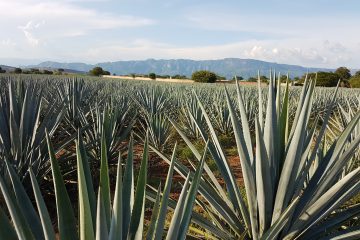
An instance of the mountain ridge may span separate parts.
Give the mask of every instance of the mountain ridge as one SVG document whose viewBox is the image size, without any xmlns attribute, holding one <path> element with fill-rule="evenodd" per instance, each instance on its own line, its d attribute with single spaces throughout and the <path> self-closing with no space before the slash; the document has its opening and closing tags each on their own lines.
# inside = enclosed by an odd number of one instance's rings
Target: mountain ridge
<svg viewBox="0 0 360 240">
<path fill-rule="evenodd" d="M 207 70 L 215 72 L 220 75 L 229 78 L 233 77 L 235 75 L 246 78 L 257 75 L 258 69 L 261 73 L 261 75 L 268 75 L 270 69 L 272 69 L 285 74 L 289 73 L 291 77 L 297 77 L 301 76 L 307 72 L 330 71 L 334 71 L 334 69 L 324 68 L 309 68 L 297 65 L 283 64 L 252 59 L 228 58 L 223 59 L 209 60 L 172 59 L 158 59 L 134 60 L 107 62 L 102 62 L 95 64 L 88 64 L 80 62 L 71 62 L 69 63 L 48 61 L 35 65 L 26 66 L 26 67 L 49 68 L 57 69 L 58 68 L 71 69 L 84 72 L 87 72 L 96 66 L 100 66 L 105 70 L 117 75 L 124 75 L 133 73 L 142 74 L 146 74 L 153 72 L 159 75 L 174 75 L 179 74 L 189 76 L 195 71 L 200 70 Z"/>
</svg>

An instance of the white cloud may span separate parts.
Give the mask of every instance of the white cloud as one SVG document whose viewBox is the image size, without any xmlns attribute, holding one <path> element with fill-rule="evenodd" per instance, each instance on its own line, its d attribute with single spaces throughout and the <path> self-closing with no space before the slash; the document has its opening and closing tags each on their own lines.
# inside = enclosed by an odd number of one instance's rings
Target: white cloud
<svg viewBox="0 0 360 240">
<path fill-rule="evenodd" d="M 40 21 L 42 22 L 35 23 L 32 21 L 28 21 L 26 25 L 24 26 L 18 26 L 19 29 L 22 30 L 29 44 L 34 47 L 38 46 L 40 42 L 40 39 L 36 38 L 33 33 L 34 30 L 38 29 L 41 25 L 45 24 L 45 21 Z"/>
<path fill-rule="evenodd" d="M 271 13 L 267 14 L 260 14 L 252 12 L 240 12 L 236 14 L 214 10 L 203 9 L 203 11 L 190 10 L 185 16 L 186 20 L 191 27 L 198 29 L 203 29 L 211 31 L 220 31 L 229 32 L 228 34 L 232 34 L 231 32 L 243 32 L 246 34 L 262 35 L 268 38 L 277 39 L 292 38 L 297 37 L 305 39 L 310 38 L 332 39 L 334 41 L 339 41 L 347 39 L 359 39 L 360 33 L 353 28 L 360 23 L 360 19 L 350 16 L 335 17 L 332 15 L 323 15 L 309 16 L 296 14 L 292 15 L 275 14 Z"/>
<path fill-rule="evenodd" d="M 16 46 L 16 42 L 13 41 L 9 38 L 5 39 L 4 39 L 0 41 L 0 45 L 7 47 L 9 47 Z"/>
<path fill-rule="evenodd" d="M 350 46 L 355 51 L 351 53 L 343 52 L 340 53 L 329 50 L 329 46 L 339 46 L 340 43 L 329 42 L 327 46 L 323 41 L 315 40 L 303 41 L 295 39 L 291 41 L 261 41 L 253 40 L 220 45 L 213 45 L 194 47 L 178 47 L 164 43 L 153 42 L 142 38 L 131 43 L 121 42 L 123 43 L 111 44 L 92 48 L 84 53 L 76 53 L 73 57 L 77 56 L 82 59 L 86 59 L 93 62 L 97 60 L 101 61 L 132 60 L 148 58 L 176 58 L 205 59 L 215 59 L 231 57 L 244 58 L 250 58 L 280 63 L 295 64 L 311 67 L 335 67 L 343 65 L 353 67 L 350 63 L 360 60 L 355 58 L 360 55 L 360 47 Z"/>
<path fill-rule="evenodd" d="M 14 26 L 24 25 L 25 22 L 32 25 L 22 27 L 22 31 L 31 39 L 36 40 L 44 38 L 48 39 L 62 37 L 66 37 L 84 35 L 94 30 L 100 30 L 141 27 L 155 24 L 154 20 L 146 18 L 129 15 L 116 15 L 79 6 L 70 2 L 46 0 L 48 1 L 28 0 L 18 0 L 8 1 L 0 0 L 0 7 L 1 11 L 0 18 L 0 22 L 4 22 L 8 23 L 6 27 L 10 32 Z M 37 25 L 44 21 L 46 22 L 46 26 L 42 26 L 40 31 Z M 32 31 L 37 28 L 38 37 L 35 37 Z M 3 30 L 1 34 L 5 34 Z"/>
<path fill-rule="evenodd" d="M 122 0 L 125 8 L 105 11 L 99 9 L 109 9 L 110 4 L 118 5 L 109 1 L 109 5 L 105 6 L 107 0 L 0 0 L 0 22 L 4 23 L 0 32 L 0 52 L 3 57 L 50 59 L 62 61 L 86 61 L 90 62 L 109 61 L 124 59 L 167 58 L 214 59 L 230 57 L 252 58 L 274 62 L 296 64 L 308 66 L 335 67 L 341 65 L 351 66 L 355 67 L 360 61 L 360 33 L 353 28 L 360 24 L 359 19 L 350 15 L 346 15 L 340 18 L 329 16 L 320 16 L 305 17 L 299 14 L 265 14 L 249 12 L 242 9 L 226 12 L 219 9 L 214 9 L 198 11 L 194 6 L 189 6 L 184 17 L 182 8 L 169 19 L 167 14 L 159 15 L 163 8 L 154 11 L 153 15 L 156 20 L 141 16 L 144 11 L 136 11 L 140 16 L 134 15 L 133 6 L 139 4 L 147 2 L 146 6 L 181 5 L 179 0 L 164 3 L 159 1 L 151 2 L 147 0 Z M 207 38 L 204 45 L 191 45 L 192 36 L 198 43 L 202 36 Z M 156 24 L 158 28 L 151 32 L 145 28 Z M 123 11 L 128 14 L 118 14 L 117 11 Z M 138 28 L 145 31 L 132 30 Z M 174 40 L 175 36 L 179 38 Z"/>
</svg>

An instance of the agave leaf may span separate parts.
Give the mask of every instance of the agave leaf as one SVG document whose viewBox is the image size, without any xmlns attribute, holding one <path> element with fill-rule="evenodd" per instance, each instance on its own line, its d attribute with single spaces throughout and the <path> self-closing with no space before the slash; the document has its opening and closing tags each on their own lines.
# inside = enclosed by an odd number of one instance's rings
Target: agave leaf
<svg viewBox="0 0 360 240">
<path fill-rule="evenodd" d="M 270 79 L 268 90 L 268 99 L 266 113 L 265 123 L 263 132 L 264 136 L 264 141 L 268 158 L 271 177 L 271 186 L 276 190 L 276 185 L 279 174 L 279 149 L 278 151 L 279 143 L 278 145 L 279 138 L 277 132 L 277 123 L 276 106 L 276 102 L 274 94 L 274 81 L 272 77 Z"/>
<path fill-rule="evenodd" d="M 43 230 L 42 227 L 41 222 L 38 215 L 35 210 L 29 197 L 19 179 L 13 168 L 12 168 L 9 163 L 5 158 L 5 161 L 7 168 L 11 181 L 18 205 L 19 208 L 28 223 L 31 230 L 34 235 L 35 238 L 40 239 L 44 238 Z"/>
<path fill-rule="evenodd" d="M 213 157 L 224 179 L 227 186 L 227 190 L 229 191 L 229 195 L 233 202 L 232 203 L 236 210 L 241 212 L 247 227 L 251 226 L 250 225 L 249 214 L 245 206 L 245 204 L 242 198 L 234 176 L 225 156 L 225 154 L 220 144 L 219 140 L 211 123 L 211 121 L 205 109 L 198 96 L 195 93 L 195 96 L 201 109 L 206 122 L 208 127 L 210 131 L 211 136 L 214 143 L 209 142 L 208 147 L 209 151 Z M 230 115 L 234 116 L 230 110 Z M 206 141 L 209 139 L 203 139 Z"/>
<path fill-rule="evenodd" d="M 99 240 L 110 239 L 112 238 L 108 238 L 108 230 L 106 218 L 105 208 L 103 198 L 102 189 L 101 184 L 99 187 L 97 203 L 97 207 L 96 226 L 96 240 Z"/>
<path fill-rule="evenodd" d="M 175 144 L 171 160 L 171 163 L 168 172 L 162 197 L 161 200 L 159 212 L 156 222 L 156 227 L 154 240 L 160 240 L 162 239 L 165 222 L 166 215 L 168 204 L 169 196 L 171 188 L 171 184 L 173 176 L 173 172 L 175 164 L 175 157 L 177 146 L 177 144 Z"/>
<path fill-rule="evenodd" d="M 299 198 L 297 198 L 292 201 L 292 202 L 287 208 L 281 215 L 271 226 L 264 234 L 261 238 L 262 240 L 266 240 L 277 239 L 277 237 L 283 229 L 293 212 L 299 200 Z"/>
<path fill-rule="evenodd" d="M 233 204 L 229 201 L 228 200 L 227 195 L 219 183 L 215 176 L 211 170 L 205 162 L 204 165 L 204 169 L 207 174 L 219 193 L 222 197 L 227 203 L 228 205 L 233 206 Z M 191 142 L 186 135 L 179 127 L 174 121 L 169 118 L 169 120 L 182 138 L 195 156 L 200 162 L 201 158 L 201 155 L 196 148 Z M 190 115 L 197 126 L 205 141 L 205 134 L 203 130 L 196 121 L 190 112 Z M 211 152 L 213 150 L 209 149 L 210 153 Z M 230 195 L 232 195 L 231 192 Z"/>
<path fill-rule="evenodd" d="M 5 239 L 10 240 L 18 240 L 18 238 L 12 224 L 11 224 L 6 215 L 2 210 L 0 207 L 0 236 Z"/>
<path fill-rule="evenodd" d="M 12 112 L 10 112 L 10 129 L 11 145 L 14 149 L 14 152 L 12 153 L 14 158 L 20 158 L 20 155 L 22 151 L 22 144 L 20 139 L 18 126 L 15 121 L 16 121 L 14 116 Z"/>
<path fill-rule="evenodd" d="M 273 195 L 271 183 L 271 177 L 269 173 L 269 167 L 268 163 L 269 163 L 264 142 L 265 141 L 261 138 L 262 134 L 260 125 L 257 119 L 255 120 L 256 134 L 256 181 L 257 199 L 258 203 L 259 217 L 259 235 L 261 236 L 265 230 L 267 230 L 271 223 L 272 212 L 273 200 Z"/>
<path fill-rule="evenodd" d="M 277 120 L 281 119 L 280 118 L 281 111 L 280 113 L 281 107 L 281 74 L 279 71 L 278 76 L 277 83 L 275 80 L 276 88 L 276 104 L 275 106 L 276 110 L 276 114 Z"/>
<path fill-rule="evenodd" d="M 102 192 L 103 197 L 102 197 L 104 204 L 106 220 L 107 225 L 109 230 L 111 222 L 111 205 L 109 177 L 108 162 L 108 152 L 106 144 L 106 137 L 103 130 L 101 140 L 101 155 L 100 176 L 100 184 L 102 188 Z"/>
<path fill-rule="evenodd" d="M 134 186 L 133 153 L 133 138 L 131 135 L 129 142 L 128 150 L 128 154 L 125 169 L 123 182 L 123 186 L 128 186 L 123 188 L 122 192 L 123 200 L 122 213 L 123 211 L 123 221 L 122 219 L 123 224 L 122 233 L 123 239 L 126 239 L 128 232 L 130 224 L 131 218 L 131 212 L 133 208 L 134 204 Z"/>
<path fill-rule="evenodd" d="M 309 82 L 308 75 L 306 74 L 304 83 L 301 91 L 300 98 L 298 102 L 298 104 L 296 110 L 295 116 L 293 122 L 293 123 L 297 123 L 301 112 L 304 105 L 304 103 L 309 86 Z M 295 129 L 297 125 L 298 124 L 293 124 L 290 132 L 289 139 L 291 139 L 294 133 Z"/>
<path fill-rule="evenodd" d="M 121 239 L 123 235 L 123 217 L 122 213 L 123 207 L 123 192 L 122 171 L 122 163 L 121 154 L 119 153 L 118 163 L 117 174 L 115 192 L 113 204 L 113 213 L 111 223 L 110 231 L 109 240 L 112 240 Z M 131 185 L 124 185 L 128 187 L 130 186 L 131 188 Z"/>
<path fill-rule="evenodd" d="M 278 126 L 280 137 L 280 150 L 279 150 L 282 155 L 283 156 L 280 156 L 282 160 L 279 164 L 279 169 L 282 169 L 283 163 L 284 153 L 288 142 L 289 128 L 289 83 L 289 79 L 287 79 L 284 97 L 283 100 L 281 113 L 279 117 L 279 126 Z"/>
<path fill-rule="evenodd" d="M 78 177 L 79 211 L 79 228 L 80 240 L 86 240 L 84 239 L 94 240 L 95 238 L 94 231 L 94 227 L 92 219 L 93 217 L 90 203 L 89 198 L 88 189 L 83 163 L 83 156 L 81 152 L 80 147 L 78 142 L 76 142 L 77 156 L 77 171 Z"/>
<path fill-rule="evenodd" d="M 305 148 L 304 147 L 303 151 L 299 166 L 296 176 L 298 186 L 296 187 L 301 188 L 303 187 L 303 182 L 297 180 L 300 178 L 301 174 L 307 173 L 307 171 L 304 171 L 304 167 L 306 166 L 306 162 L 309 164 L 311 163 L 308 162 L 308 157 L 312 147 L 313 143 L 314 135 L 315 137 L 316 128 L 318 125 L 318 117 L 317 117 L 314 122 L 312 129 L 311 128 L 307 136 L 304 144 Z M 296 190 L 294 195 L 296 196 L 300 193 L 298 192 Z"/>
<path fill-rule="evenodd" d="M 16 201 L 10 194 L 2 177 L 0 175 L 0 188 L 5 201 L 7 206 L 17 235 L 19 239 L 34 240 L 35 240 L 28 223 L 25 219 L 25 218 L 22 214 Z"/>
<path fill-rule="evenodd" d="M 292 197 L 296 182 L 291 180 L 292 177 L 296 177 L 297 170 L 299 167 L 305 136 L 305 132 L 308 119 L 307 116 L 307 111 L 311 106 L 311 100 L 314 87 L 314 84 L 312 84 L 310 89 L 306 94 L 306 99 L 299 118 L 299 122 L 296 123 L 297 126 L 293 137 L 290 141 L 290 145 L 285 158 L 284 165 L 282 169 L 280 177 L 277 191 L 276 195 L 272 221 L 274 223 L 288 204 Z"/>
<path fill-rule="evenodd" d="M 193 214 L 191 221 L 196 224 L 206 229 L 215 235 L 220 237 L 222 239 L 231 239 L 231 235 L 230 233 L 215 226 L 213 222 L 207 219 L 206 219 L 201 215 L 194 211 L 193 210 L 192 216 Z M 150 186 L 148 187 L 153 191 L 147 191 L 147 197 L 150 201 L 154 202 L 157 194 L 153 193 L 158 191 L 155 189 Z M 168 206 L 169 204 L 169 209 L 175 209 L 178 203 L 171 199 L 169 199 Z"/>
<path fill-rule="evenodd" d="M 263 116 L 263 104 L 262 93 L 261 86 L 260 71 L 258 71 L 258 113 L 259 121 L 261 129 L 262 131 L 263 129 L 263 124 L 264 126 L 263 119 L 264 119 Z"/>
<path fill-rule="evenodd" d="M 152 211 L 149 228 L 148 228 L 146 240 L 150 240 L 154 239 L 156 231 L 155 232 L 159 210 L 160 206 L 161 190 L 161 181 L 160 183 L 157 192 L 156 200 L 155 200 Z M 163 230 L 162 228 L 161 230 Z"/>
<path fill-rule="evenodd" d="M 338 139 L 327 152 L 328 153 L 324 156 L 324 160 L 320 164 L 314 174 L 309 183 L 309 186 L 305 190 L 300 203 L 296 212 L 296 215 L 299 215 L 302 209 L 316 198 L 314 198 L 315 191 L 318 197 L 328 188 L 329 184 L 325 184 L 319 185 L 319 183 L 324 176 L 331 176 L 334 172 L 339 170 L 340 164 L 344 164 L 346 159 L 350 156 L 347 154 L 342 156 L 342 161 L 338 161 L 338 159 L 340 152 L 343 148 L 352 130 L 356 125 L 360 118 L 360 111 L 357 116 L 352 121 L 342 133 Z M 333 165 L 332 171 L 329 170 L 331 163 L 335 163 L 335 159 L 336 161 L 335 168 Z M 333 153 L 336 147 L 337 145 L 337 153 Z M 347 153 L 351 154 L 351 148 Z M 333 180 L 335 179 L 327 178 L 329 180 Z M 353 147 L 357 147 L 354 144 Z M 310 169 L 310 166 L 306 167 Z"/>
<path fill-rule="evenodd" d="M 219 214 L 225 221 L 229 224 L 233 231 L 240 235 L 244 230 L 243 225 L 232 208 L 232 205 L 228 205 L 226 201 L 210 186 L 201 180 L 199 188 L 199 192 Z M 175 170 L 183 177 L 189 174 L 192 176 L 192 174 L 186 166 L 184 166 L 180 161 L 175 161 Z M 161 153 L 153 147 L 150 147 L 153 151 L 165 161 L 169 164 L 172 162 Z"/>
<path fill-rule="evenodd" d="M 356 240 L 360 238 L 360 226 L 352 226 L 354 227 L 349 227 L 348 229 L 340 231 L 337 231 L 332 234 L 329 235 L 319 239 L 322 240 L 328 239 L 335 240 Z"/>
<path fill-rule="evenodd" d="M 358 181 L 360 174 L 360 167 L 347 175 L 342 179 L 338 182 L 324 194 L 319 198 L 312 205 L 307 208 L 305 213 L 302 214 L 294 223 L 289 231 L 289 233 L 285 238 L 291 238 L 293 237 L 305 228 L 309 229 L 313 225 L 322 219 L 328 214 L 336 207 L 345 201 L 360 189 L 360 182 Z"/>
<path fill-rule="evenodd" d="M 185 205 L 183 210 L 183 214 L 177 238 L 180 239 L 185 239 L 191 219 L 193 206 L 194 205 L 198 189 L 199 184 L 202 174 L 202 172 L 207 152 L 208 142 L 207 142 L 203 156 L 196 169 L 196 171 L 189 190 L 186 199 Z"/>
<path fill-rule="evenodd" d="M 41 194 L 40 188 L 36 180 L 36 178 L 31 168 L 30 167 L 29 172 L 30 176 L 33 190 L 36 201 L 37 206 L 41 221 L 45 240 L 51 240 L 55 239 L 55 235 L 52 224 L 50 216 L 43 198 Z M 0 236 L 2 236 L 1 233 Z"/>
<path fill-rule="evenodd" d="M 68 195 L 66 189 L 60 170 L 49 136 L 46 131 L 46 137 L 50 159 L 53 178 L 55 192 L 57 209 L 58 221 L 58 225 L 60 237 L 60 240 L 74 240 L 78 239 L 77 235 L 77 231 L 76 222 L 73 209 Z"/>
<path fill-rule="evenodd" d="M 360 215 L 360 204 L 356 204 L 356 205 L 351 206 L 348 208 L 340 211 L 333 214 L 327 219 L 319 224 L 312 227 L 307 231 L 307 233 L 302 236 L 303 238 L 308 239 L 319 239 L 324 233 L 329 232 L 333 229 L 337 229 L 338 228 L 347 221 L 356 217 Z"/>
<path fill-rule="evenodd" d="M 246 110 L 243 101 L 243 99 L 240 92 L 240 88 L 238 83 L 236 80 L 237 93 L 238 105 L 240 113 L 241 121 L 241 125 L 244 138 L 246 145 L 247 151 L 246 151 L 248 156 L 249 156 L 250 163 L 254 170 L 255 166 L 253 153 L 252 146 L 251 137 L 249 123 L 248 118 L 246 114 Z"/>
<path fill-rule="evenodd" d="M 316 197 L 321 195 L 326 189 L 333 185 L 333 183 L 337 180 L 343 169 L 346 165 L 348 161 L 354 154 L 360 143 L 360 135 L 350 143 L 347 150 L 343 152 L 341 156 L 337 159 L 332 168 L 327 171 L 328 173 L 320 182 L 321 186 L 318 187 L 314 196 Z M 312 203 L 313 201 L 309 202 Z"/>
<path fill-rule="evenodd" d="M 146 185 L 147 173 L 147 167 L 149 155 L 148 148 L 148 135 L 147 135 L 144 146 L 144 151 L 138 178 L 137 183 L 133 209 L 132 212 L 128 238 L 129 240 L 138 239 L 142 239 L 143 229 L 144 218 L 145 196 Z"/>
<path fill-rule="evenodd" d="M 166 240 L 168 240 L 177 239 L 180 228 L 180 224 L 181 224 L 184 212 L 184 210 L 186 203 L 187 193 L 189 185 L 190 178 L 190 174 L 188 174 L 181 192 L 173 214 L 169 228 L 167 234 Z"/>
<path fill-rule="evenodd" d="M 332 98 L 330 102 L 326 107 L 327 109 L 325 117 L 317 138 L 315 142 L 314 149 L 311 156 L 310 155 L 309 161 L 312 163 L 316 156 L 316 151 L 319 147 L 323 137 L 325 133 L 326 127 L 328 124 L 330 117 L 332 113 L 333 106 L 336 100 L 337 93 L 339 88 L 339 82 L 333 94 Z M 300 108 L 299 105 L 298 108 Z M 294 129 L 294 126 L 293 127 Z"/>
<path fill-rule="evenodd" d="M 227 91 L 225 88 L 226 97 L 233 127 L 237 146 L 237 148 L 240 159 L 245 186 L 249 209 L 248 211 L 246 207 L 242 202 L 242 197 L 236 184 L 237 184 L 235 179 L 236 178 L 232 177 L 232 181 L 233 186 L 236 190 L 237 199 L 240 204 L 241 208 L 241 212 L 247 228 L 251 230 L 253 238 L 257 239 L 258 235 L 257 210 L 258 211 L 257 207 L 255 178 L 254 173 L 254 169 L 250 160 L 249 156 L 243 136 L 245 133 L 241 132 L 240 128 L 240 124 L 236 118 L 234 108 L 231 101 Z"/>
<path fill-rule="evenodd" d="M 94 189 L 91 172 L 87 155 L 86 150 L 84 146 L 83 141 L 80 134 L 80 130 L 79 132 L 78 139 L 78 144 L 77 153 L 78 161 L 82 160 L 82 166 L 83 172 L 85 179 L 86 189 L 91 212 L 92 222 L 94 226 L 94 230 L 95 229 L 96 215 L 96 199 Z"/>
</svg>

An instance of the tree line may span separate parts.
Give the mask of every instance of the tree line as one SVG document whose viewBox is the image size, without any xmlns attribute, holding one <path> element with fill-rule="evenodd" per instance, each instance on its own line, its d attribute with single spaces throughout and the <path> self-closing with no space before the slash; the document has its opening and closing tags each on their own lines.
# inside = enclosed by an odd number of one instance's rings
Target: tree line
<svg viewBox="0 0 360 240">
<path fill-rule="evenodd" d="M 340 80 L 340 87 L 345 87 L 360 88 L 360 71 L 358 71 L 352 76 L 350 69 L 343 67 L 339 67 L 333 72 L 326 72 L 322 71 L 314 73 L 307 73 L 300 77 L 289 78 L 288 75 L 281 75 L 280 78 L 281 82 L 285 82 L 288 78 L 293 82 L 298 85 L 302 85 L 306 77 L 313 79 L 316 79 L 316 85 L 326 87 L 335 87 Z M 221 80 L 226 80 L 226 78 L 215 73 L 210 71 L 204 70 L 200 70 L 194 72 L 190 78 L 196 82 L 211 83 Z M 56 70 L 50 70 L 33 68 L 27 69 L 15 68 L 9 73 L 22 74 L 43 74 L 50 75 L 54 74 L 58 75 L 65 74 L 65 70 L 60 68 Z M 127 75 L 135 79 L 137 77 L 147 77 L 154 80 L 158 78 L 159 79 L 187 79 L 187 76 L 178 74 L 176 75 L 159 75 L 155 73 L 143 74 L 137 74 L 134 73 Z M 100 67 L 95 67 L 88 72 L 89 75 L 93 76 L 110 75 L 111 73 L 107 71 Z M 255 76 L 245 79 L 241 76 L 235 76 L 230 80 L 234 81 L 236 79 L 240 81 L 256 82 L 259 78 Z M 269 78 L 262 74 L 260 77 L 261 82 L 268 82 Z M 6 71 L 0 67 L 0 73 L 6 73 Z"/>
</svg>

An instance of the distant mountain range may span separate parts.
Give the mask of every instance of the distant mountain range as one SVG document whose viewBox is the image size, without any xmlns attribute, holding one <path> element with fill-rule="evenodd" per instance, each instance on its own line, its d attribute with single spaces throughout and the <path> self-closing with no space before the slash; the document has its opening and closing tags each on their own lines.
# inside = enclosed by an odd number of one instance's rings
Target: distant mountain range
<svg viewBox="0 0 360 240">
<path fill-rule="evenodd" d="M 27 68 L 56 69 L 62 68 L 75 70 L 81 72 L 87 72 L 95 66 L 99 66 L 113 74 L 122 75 L 134 73 L 141 74 L 146 74 L 153 72 L 159 75 L 174 75 L 179 74 L 189 76 L 195 71 L 200 70 L 208 70 L 216 72 L 216 73 L 229 79 L 236 75 L 246 78 L 257 75 L 259 69 L 262 75 L 268 75 L 270 69 L 273 69 L 284 74 L 289 73 L 291 77 L 301 76 L 307 72 L 328 71 L 334 71 L 334 69 L 314 68 L 310 68 L 294 65 L 282 64 L 250 59 L 228 58 L 224 59 L 214 60 L 193 60 L 183 59 L 159 60 L 151 59 L 145 60 L 127 61 L 105 62 L 92 65 L 93 64 L 79 63 L 64 63 L 48 61 L 35 65 L 26 66 Z"/>
<path fill-rule="evenodd" d="M 37 65 L 33 65 L 37 67 L 27 66 L 21 66 L 24 72 L 24 70 L 30 70 L 32 68 L 36 68 L 42 70 L 56 70 L 59 68 L 55 67 L 38 67 Z M 62 68 L 66 73 L 83 74 L 87 72 L 88 71 L 82 71 L 71 69 L 66 68 Z M 6 72 L 12 72 L 14 71 L 16 67 L 14 67 L 6 65 L 0 65 L 0 67 L 2 70 L 6 70 Z"/>
<path fill-rule="evenodd" d="M 2 70 L 6 70 L 7 72 L 12 71 L 16 68 L 10 66 L 4 65 L 0 65 L 0 67 Z"/>
</svg>

